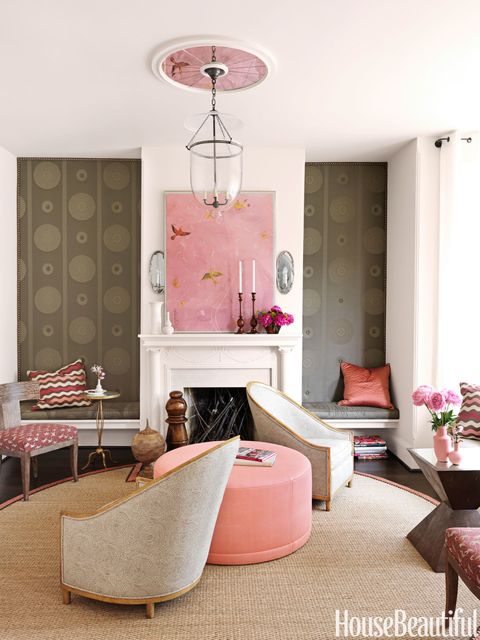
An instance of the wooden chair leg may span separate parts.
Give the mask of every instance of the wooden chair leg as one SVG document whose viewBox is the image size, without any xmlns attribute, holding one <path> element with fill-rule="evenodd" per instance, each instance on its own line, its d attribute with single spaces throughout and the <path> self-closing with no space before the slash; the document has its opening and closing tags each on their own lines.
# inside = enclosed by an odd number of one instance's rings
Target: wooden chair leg
<svg viewBox="0 0 480 640">
<path fill-rule="evenodd" d="M 456 608 L 458 589 L 458 575 L 454 568 L 451 565 L 448 559 L 448 550 L 446 554 L 445 581 L 446 579 L 446 594 L 445 617 L 445 628 L 449 627 L 450 620 L 454 615 Z"/>
<path fill-rule="evenodd" d="M 329 512 L 331 509 L 331 500 L 326 500 L 325 503 L 325 511 Z"/>
<path fill-rule="evenodd" d="M 24 501 L 28 501 L 29 497 L 30 479 L 30 472 L 31 460 L 30 453 L 25 452 L 21 454 L 20 462 L 21 460 L 22 487 L 23 486 Z"/>
<path fill-rule="evenodd" d="M 70 446 L 70 455 L 71 469 L 74 482 L 78 482 L 78 440 L 76 440 L 74 444 Z"/>
<path fill-rule="evenodd" d="M 353 482 L 353 477 L 347 484 L 348 489 L 349 488 L 352 488 Z"/>
<path fill-rule="evenodd" d="M 151 602 L 150 603 L 146 603 L 146 617 L 149 619 L 153 619 L 154 617 L 155 603 Z"/>
<path fill-rule="evenodd" d="M 33 456 L 32 458 L 31 456 L 32 470 L 33 476 L 36 480 L 38 477 L 38 456 Z"/>
<path fill-rule="evenodd" d="M 71 592 L 68 590 L 64 588 L 62 588 L 62 594 L 63 604 L 71 604 Z"/>
</svg>

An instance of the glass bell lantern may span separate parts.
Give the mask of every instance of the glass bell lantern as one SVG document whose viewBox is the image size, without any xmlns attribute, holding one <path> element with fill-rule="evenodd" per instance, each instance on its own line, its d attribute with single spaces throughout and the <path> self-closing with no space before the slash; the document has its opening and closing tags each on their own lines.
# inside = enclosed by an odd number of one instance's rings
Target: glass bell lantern
<svg viewBox="0 0 480 640">
<path fill-rule="evenodd" d="M 220 114 L 216 109 L 216 82 L 218 78 L 228 73 L 228 68 L 215 60 L 215 47 L 212 47 L 212 61 L 201 68 L 201 72 L 210 78 L 212 83 L 212 107 L 187 145 L 187 149 L 190 153 L 190 178 L 192 191 L 196 199 L 203 205 L 212 207 L 216 210 L 228 210 L 233 204 L 241 188 L 242 178 L 242 164 L 243 146 L 238 142 L 233 140 Z"/>
</svg>

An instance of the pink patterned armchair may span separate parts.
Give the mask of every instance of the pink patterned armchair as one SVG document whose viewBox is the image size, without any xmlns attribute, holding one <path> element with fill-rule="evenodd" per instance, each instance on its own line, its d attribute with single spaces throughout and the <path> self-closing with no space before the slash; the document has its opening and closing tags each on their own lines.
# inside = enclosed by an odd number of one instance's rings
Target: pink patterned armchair
<svg viewBox="0 0 480 640">
<path fill-rule="evenodd" d="M 445 541 L 446 557 L 446 601 L 445 612 L 447 629 L 456 609 L 459 575 L 465 584 L 476 597 L 480 599 L 480 528 L 451 528 L 446 531 Z"/>
<path fill-rule="evenodd" d="M 77 465 L 78 449 L 78 438 L 77 429 L 70 425 L 44 422 L 21 425 L 20 401 L 39 399 L 39 387 L 37 383 L 31 382 L 20 382 L 0 385 L 0 471 L 1 467 L 2 454 L 20 458 L 21 464 L 24 500 L 29 500 L 30 468 L 32 462 L 34 478 L 38 475 L 37 455 L 65 447 L 70 447 L 72 473 L 74 481 L 78 481 Z"/>
</svg>

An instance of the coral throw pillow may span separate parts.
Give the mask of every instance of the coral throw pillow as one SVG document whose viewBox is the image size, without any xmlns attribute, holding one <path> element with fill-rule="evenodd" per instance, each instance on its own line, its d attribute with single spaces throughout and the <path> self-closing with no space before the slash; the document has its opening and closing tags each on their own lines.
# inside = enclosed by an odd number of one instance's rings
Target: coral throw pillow
<svg viewBox="0 0 480 640">
<path fill-rule="evenodd" d="M 341 367 L 344 379 L 344 399 L 337 404 L 347 406 L 369 406 L 390 409 L 395 408 L 391 402 L 389 388 L 390 368 L 389 364 L 376 368 L 363 368 L 353 364 L 342 362 Z"/>
<path fill-rule="evenodd" d="M 27 371 L 28 378 L 32 381 L 39 383 L 40 389 L 40 398 L 31 410 L 59 409 L 67 407 L 83 407 L 88 406 L 92 403 L 85 398 L 85 394 L 87 385 L 84 363 L 82 359 L 77 359 L 76 361 L 53 372 L 49 372 L 41 370 L 37 371 Z"/>
<path fill-rule="evenodd" d="M 459 384 L 462 397 L 462 404 L 457 419 L 457 426 L 463 427 L 462 437 L 465 437 L 480 440 L 480 386 L 463 382 Z"/>
</svg>

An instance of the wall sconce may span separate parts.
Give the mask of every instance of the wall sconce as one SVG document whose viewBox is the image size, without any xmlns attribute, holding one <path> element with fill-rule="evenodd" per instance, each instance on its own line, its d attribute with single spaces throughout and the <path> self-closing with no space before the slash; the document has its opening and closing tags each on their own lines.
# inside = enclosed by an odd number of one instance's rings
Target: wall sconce
<svg viewBox="0 0 480 640">
<path fill-rule="evenodd" d="M 149 274 L 150 283 L 153 291 L 158 294 L 164 293 L 165 287 L 165 257 L 163 251 L 158 250 L 153 253 L 150 259 Z"/>
</svg>

